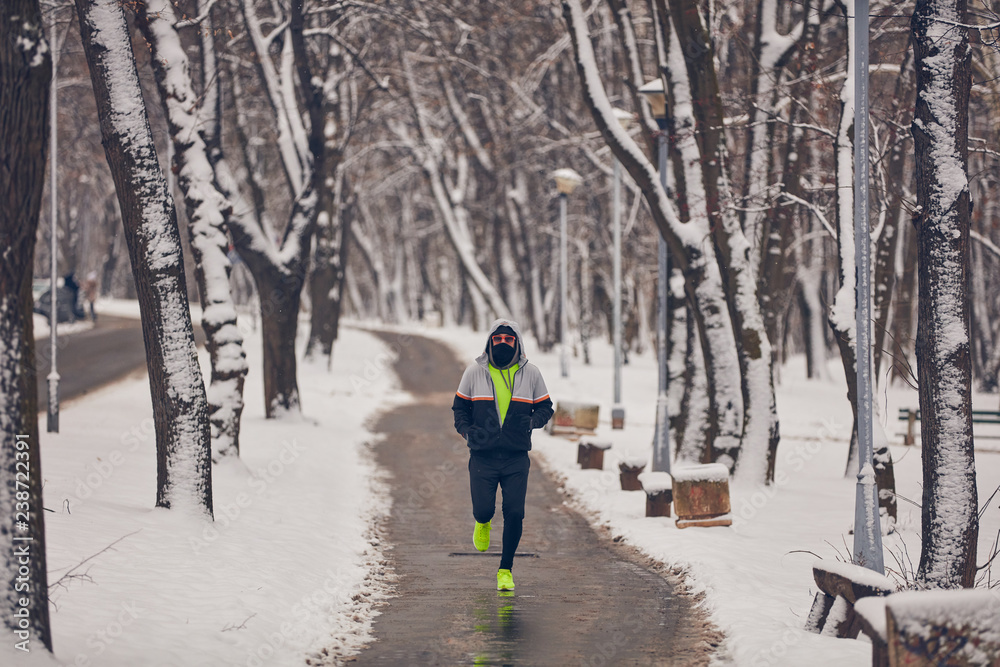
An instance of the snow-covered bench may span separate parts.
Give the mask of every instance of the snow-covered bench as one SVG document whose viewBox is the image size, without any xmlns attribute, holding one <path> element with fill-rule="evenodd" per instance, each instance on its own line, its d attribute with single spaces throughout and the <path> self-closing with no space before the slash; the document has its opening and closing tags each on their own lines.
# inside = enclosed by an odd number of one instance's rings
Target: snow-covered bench
<svg viewBox="0 0 1000 667">
<path fill-rule="evenodd" d="M 599 405 L 564 401 L 559 401 L 556 405 L 553 417 L 548 426 L 549 432 L 553 435 L 560 435 L 574 440 L 583 435 L 593 435 L 598 425 L 599 417 Z"/>
<path fill-rule="evenodd" d="M 872 639 L 872 667 L 895 667 L 903 665 L 918 667 L 945 665 L 1000 665 L 1000 595 L 993 590 L 961 590 L 909 591 L 896 593 L 884 598 L 866 598 L 857 602 L 855 609 L 862 631 Z"/>
<path fill-rule="evenodd" d="M 815 596 L 813 605 L 806 623 L 806 630 L 820 634 L 844 638 L 856 638 L 862 629 L 860 622 L 856 617 L 854 607 L 859 600 L 870 597 L 879 597 L 888 595 L 896 590 L 895 583 L 887 577 L 862 566 L 844 562 L 822 560 L 813 567 L 814 579 L 819 589 Z"/>
<path fill-rule="evenodd" d="M 972 420 L 974 427 L 974 438 L 978 440 L 1000 440 L 1000 411 L 984 410 L 972 410 Z M 909 446 L 915 445 L 918 436 L 917 423 L 921 421 L 921 413 L 920 409 L 899 408 L 899 421 L 907 422 L 906 432 L 901 434 L 904 440 L 904 445 Z M 995 446 L 988 451 L 997 451 Z"/>
</svg>

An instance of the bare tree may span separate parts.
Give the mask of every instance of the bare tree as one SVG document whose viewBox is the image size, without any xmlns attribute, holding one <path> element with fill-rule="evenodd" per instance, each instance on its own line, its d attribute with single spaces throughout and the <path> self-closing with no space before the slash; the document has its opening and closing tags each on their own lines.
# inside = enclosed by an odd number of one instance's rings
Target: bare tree
<svg viewBox="0 0 1000 667">
<path fill-rule="evenodd" d="M 184 195 L 191 248 L 195 263 L 195 273 L 202 309 L 202 323 L 211 360 L 211 380 L 208 395 L 214 458 L 239 454 L 239 431 L 243 404 L 243 385 L 248 369 L 229 282 L 231 267 L 227 254 L 229 243 L 224 215 L 232 206 L 215 185 L 214 171 L 208 155 L 208 147 L 200 130 L 200 109 L 190 76 L 190 66 L 175 27 L 177 21 L 172 4 L 166 0 L 149 0 L 137 5 L 138 24 L 151 48 L 151 60 L 161 101 L 165 110 L 173 143 L 179 186 Z"/>
<path fill-rule="evenodd" d="M 3 588 L 0 599 L 4 628 L 9 632 L 8 639 L 19 650 L 29 653 L 35 640 L 51 652 L 52 647 L 48 605 L 42 479 L 37 412 L 37 378 L 33 371 L 35 353 L 32 314 L 32 269 L 48 146 L 49 86 L 52 75 L 52 61 L 37 0 L 10 0 L 0 4 L 0 98 L 4 99 L 0 120 L 0 242 L 4 259 L 0 264 L 0 438 L 0 513 L 0 578 Z"/>
<path fill-rule="evenodd" d="M 917 578 L 922 585 L 935 588 L 972 587 L 975 582 L 978 529 L 978 506 L 971 408 L 971 372 L 968 289 L 970 197 L 968 183 L 968 109 L 971 79 L 966 0 L 917 0 L 911 23 L 917 75 L 916 104 L 912 129 L 915 149 L 918 213 L 915 218 L 919 263 L 919 313 L 917 353 L 921 418 L 923 475 L 922 546 Z"/>
<path fill-rule="evenodd" d="M 140 307 L 154 417 L 157 451 L 157 506 L 212 513 L 211 444 L 207 397 L 198 362 L 189 307 L 176 214 L 157 156 L 144 104 L 124 11 L 118 0 L 76 0 L 82 39 L 90 69 L 107 160 L 115 181 Z"/>
</svg>

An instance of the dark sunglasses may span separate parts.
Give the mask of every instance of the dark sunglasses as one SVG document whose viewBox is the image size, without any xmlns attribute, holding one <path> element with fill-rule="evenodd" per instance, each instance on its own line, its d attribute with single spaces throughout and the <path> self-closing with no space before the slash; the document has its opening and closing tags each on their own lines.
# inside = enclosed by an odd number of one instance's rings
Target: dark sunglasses
<svg viewBox="0 0 1000 667">
<path fill-rule="evenodd" d="M 512 335 L 504 334 L 497 334 L 492 336 L 492 340 L 493 344 L 507 344 L 513 347 L 516 342 L 516 337 Z"/>
</svg>

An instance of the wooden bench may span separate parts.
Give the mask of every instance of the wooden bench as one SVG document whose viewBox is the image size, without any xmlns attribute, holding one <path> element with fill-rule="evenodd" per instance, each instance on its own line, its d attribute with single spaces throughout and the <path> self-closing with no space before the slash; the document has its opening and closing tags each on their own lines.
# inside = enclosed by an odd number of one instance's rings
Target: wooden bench
<svg viewBox="0 0 1000 667">
<path fill-rule="evenodd" d="M 909 446 L 915 445 L 915 425 L 921 418 L 921 412 L 919 409 L 899 408 L 899 420 L 907 422 L 907 430 L 904 435 L 904 445 Z M 980 410 L 972 410 L 972 420 L 973 424 L 992 424 L 1000 426 L 1000 411 Z M 979 439 L 1000 440 L 1000 429 L 998 432 L 993 434 L 974 434 L 974 437 Z"/>
<path fill-rule="evenodd" d="M 872 667 L 922 667 L 982 665 L 993 667 L 1000 664 L 1000 640 L 996 629 L 1000 626 L 1000 598 L 986 588 L 932 591 L 905 591 L 878 598 L 869 597 L 856 602 L 855 611 L 861 629 L 872 641 Z"/>
<path fill-rule="evenodd" d="M 593 435 L 597 429 L 599 418 L 599 405 L 561 401 L 556 404 L 553 417 L 549 422 L 546 428 L 550 434 L 565 437 L 571 440 L 577 440 L 582 436 Z"/>
</svg>

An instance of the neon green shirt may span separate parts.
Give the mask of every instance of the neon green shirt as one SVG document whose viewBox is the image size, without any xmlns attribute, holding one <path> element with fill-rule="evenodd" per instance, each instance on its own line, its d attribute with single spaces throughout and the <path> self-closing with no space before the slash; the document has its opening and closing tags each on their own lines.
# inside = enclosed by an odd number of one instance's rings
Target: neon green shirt
<svg viewBox="0 0 1000 667">
<path fill-rule="evenodd" d="M 512 395 L 513 378 L 518 369 L 518 364 L 515 364 L 508 369 L 500 370 L 489 364 L 489 370 L 494 387 L 497 405 L 500 417 L 501 426 L 502 425 L 509 407 Z"/>
</svg>

